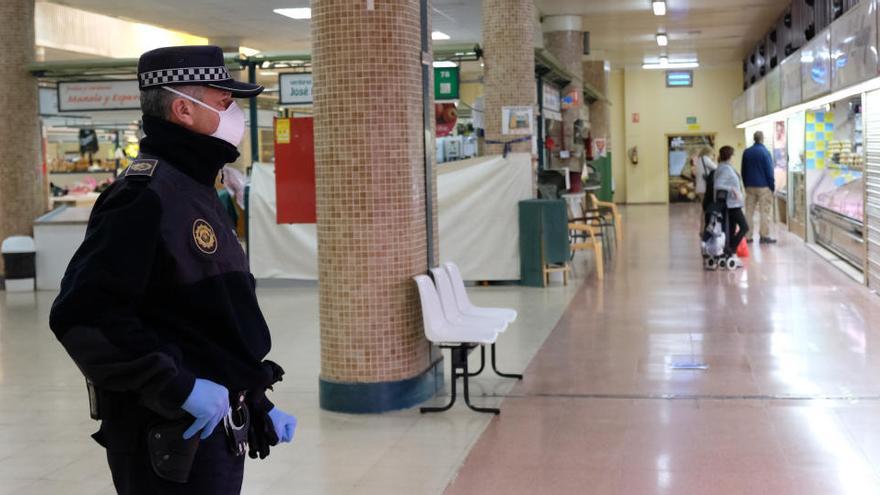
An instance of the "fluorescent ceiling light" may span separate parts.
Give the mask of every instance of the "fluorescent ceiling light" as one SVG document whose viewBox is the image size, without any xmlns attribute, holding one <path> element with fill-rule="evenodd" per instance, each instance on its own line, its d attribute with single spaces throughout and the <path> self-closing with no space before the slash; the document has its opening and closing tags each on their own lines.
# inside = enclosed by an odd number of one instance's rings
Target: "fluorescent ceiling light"
<svg viewBox="0 0 880 495">
<path fill-rule="evenodd" d="M 659 63 L 644 63 L 642 66 L 643 69 L 652 70 L 684 69 L 691 69 L 700 67 L 698 61 L 690 61 L 670 62 L 667 56 L 661 56 Z"/>
<path fill-rule="evenodd" d="M 667 8 L 665 0 L 656 0 L 652 2 L 652 6 L 654 15 L 659 16 L 663 16 L 667 13 Z"/>
<path fill-rule="evenodd" d="M 433 67 L 438 68 L 451 68 L 458 67 L 458 64 L 452 61 L 437 61 L 433 62 Z"/>
<path fill-rule="evenodd" d="M 278 75 L 278 72 L 270 71 L 261 71 L 260 74 L 262 76 L 274 76 Z"/>
<path fill-rule="evenodd" d="M 659 47 L 666 47 L 668 44 L 668 38 L 667 34 L 663 33 L 658 33 L 656 36 L 656 41 Z"/>
<path fill-rule="evenodd" d="M 311 8 L 281 8 L 277 9 L 274 9 L 273 12 L 288 17 L 299 20 L 305 20 L 311 18 Z"/>
<path fill-rule="evenodd" d="M 450 36 L 445 33 L 438 31 L 433 31 L 431 36 L 433 40 L 437 41 L 438 40 L 447 40 L 451 39 Z"/>
<path fill-rule="evenodd" d="M 246 57 L 250 57 L 260 53 L 260 50 L 255 49 L 247 47 L 243 46 L 239 47 L 239 53 L 245 56 Z"/>
</svg>

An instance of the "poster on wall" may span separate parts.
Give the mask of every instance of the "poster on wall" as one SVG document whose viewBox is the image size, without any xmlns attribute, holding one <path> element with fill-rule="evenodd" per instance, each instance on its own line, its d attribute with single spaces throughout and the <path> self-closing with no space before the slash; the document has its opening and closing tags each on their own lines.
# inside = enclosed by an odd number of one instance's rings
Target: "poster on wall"
<svg viewBox="0 0 880 495">
<path fill-rule="evenodd" d="M 518 106 L 516 107 L 502 107 L 502 134 L 507 135 L 527 135 L 534 134 L 532 130 L 534 117 L 532 106 Z"/>
<path fill-rule="evenodd" d="M 457 120 L 457 111 L 455 103 L 435 103 L 435 115 L 436 137 L 444 137 L 450 135 L 456 126 Z"/>
<path fill-rule="evenodd" d="M 63 112 L 84 111 L 125 110 L 129 109 L 140 110 L 140 92 L 137 80 L 122 80 L 120 81 L 86 81 L 58 82 L 58 111 Z"/>
</svg>

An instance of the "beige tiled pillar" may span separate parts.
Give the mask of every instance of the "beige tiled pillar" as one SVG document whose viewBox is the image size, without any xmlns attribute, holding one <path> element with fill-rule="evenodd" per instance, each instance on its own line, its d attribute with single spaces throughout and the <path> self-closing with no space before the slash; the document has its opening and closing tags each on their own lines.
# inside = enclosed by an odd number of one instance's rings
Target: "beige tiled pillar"
<svg viewBox="0 0 880 495">
<path fill-rule="evenodd" d="M 420 13 L 420 0 L 376 1 L 312 0 L 312 25 L 319 268 L 321 345 L 320 407 L 342 412 L 378 412 L 412 406 L 433 396 L 437 367 L 423 330 L 419 299 L 413 276 L 427 272 L 426 195 Z"/>
<path fill-rule="evenodd" d="M 485 96 L 484 119 L 486 141 L 506 142 L 523 136 L 502 134 L 502 108 L 509 106 L 530 106 L 537 112 L 536 84 L 534 66 L 535 7 L 532 0 L 482 0 L 482 22 Z M 511 151 L 531 153 L 532 148 L 530 140 L 512 145 Z M 486 155 L 502 154 L 503 145 L 486 143 Z"/>
<path fill-rule="evenodd" d="M 581 79 L 582 68 L 583 42 L 582 20 L 580 16 L 548 16 L 543 19 L 544 39 L 545 48 L 560 61 L 563 68 L 571 74 L 574 78 L 569 85 L 562 89 L 561 95 L 577 94 L 576 104 L 567 109 L 562 110 L 564 133 L 563 149 L 571 151 L 571 158 L 553 161 L 554 168 L 568 167 L 575 171 L 579 171 L 584 159 L 583 151 L 584 147 L 583 139 L 579 136 L 575 136 L 575 121 L 584 117 L 583 106 L 583 87 Z"/>
<path fill-rule="evenodd" d="M 34 219 L 45 211 L 47 200 L 43 186 L 43 167 L 41 154 L 37 83 L 35 79 L 25 68 L 34 58 L 34 0 L 3 0 L 0 4 L 0 19 L 10 20 L 0 30 L 0 85 L 0 107 L 2 114 L 0 121 L 0 240 L 12 235 L 32 235 Z"/>
<path fill-rule="evenodd" d="M 610 148 L 611 111 L 609 101 L 594 101 L 589 107 L 591 129 L 593 138 L 606 138 L 608 149 Z M 609 64 L 604 61 L 589 61 L 583 63 L 583 80 L 607 97 L 608 93 L 610 70 Z"/>
</svg>

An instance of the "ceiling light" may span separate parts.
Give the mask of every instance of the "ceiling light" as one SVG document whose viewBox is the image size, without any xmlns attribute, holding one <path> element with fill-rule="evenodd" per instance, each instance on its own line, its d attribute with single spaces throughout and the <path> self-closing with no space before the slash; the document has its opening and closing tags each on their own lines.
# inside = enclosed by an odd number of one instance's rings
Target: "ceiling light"
<svg viewBox="0 0 880 495">
<path fill-rule="evenodd" d="M 239 47 L 239 53 L 244 56 L 247 57 L 251 57 L 260 53 L 260 50 L 255 49 L 247 47 L 243 46 Z"/>
<path fill-rule="evenodd" d="M 262 76 L 277 76 L 278 74 L 278 72 L 270 71 L 261 71 L 260 74 Z"/>
<path fill-rule="evenodd" d="M 274 9 L 273 12 L 288 17 L 299 20 L 305 20 L 311 18 L 311 8 L 281 8 L 277 9 Z"/>
<path fill-rule="evenodd" d="M 438 31 L 433 31 L 431 37 L 432 35 L 432 40 L 436 41 L 441 40 L 447 40 L 451 39 L 450 36 L 445 33 Z"/>
<path fill-rule="evenodd" d="M 665 0 L 654 0 L 652 4 L 654 15 L 659 16 L 663 16 L 666 14 L 667 8 Z"/>
<path fill-rule="evenodd" d="M 668 62 L 668 60 L 664 63 L 661 58 L 661 63 L 644 63 L 642 66 L 643 69 L 652 70 L 681 69 L 691 69 L 700 67 L 698 62 Z"/>
<path fill-rule="evenodd" d="M 433 67 L 438 68 L 450 68 L 459 67 L 457 66 L 459 65 L 452 61 L 437 61 L 433 62 Z"/>
<path fill-rule="evenodd" d="M 668 45 L 668 38 L 667 34 L 663 33 L 658 33 L 656 36 L 656 41 L 659 47 L 664 47 Z"/>
</svg>

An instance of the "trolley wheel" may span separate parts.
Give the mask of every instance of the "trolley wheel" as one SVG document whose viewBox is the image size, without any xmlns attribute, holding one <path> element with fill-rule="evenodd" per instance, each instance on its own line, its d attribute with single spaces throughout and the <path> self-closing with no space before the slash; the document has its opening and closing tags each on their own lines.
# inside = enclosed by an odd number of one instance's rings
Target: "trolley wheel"
<svg viewBox="0 0 880 495">
<path fill-rule="evenodd" d="M 715 270 L 717 267 L 717 261 L 713 258 L 707 258 L 705 261 L 704 265 L 706 269 L 711 270 Z"/>
<path fill-rule="evenodd" d="M 735 258 L 731 258 L 727 259 L 727 268 L 730 270 L 734 270 L 738 267 L 737 266 Z"/>
</svg>

